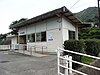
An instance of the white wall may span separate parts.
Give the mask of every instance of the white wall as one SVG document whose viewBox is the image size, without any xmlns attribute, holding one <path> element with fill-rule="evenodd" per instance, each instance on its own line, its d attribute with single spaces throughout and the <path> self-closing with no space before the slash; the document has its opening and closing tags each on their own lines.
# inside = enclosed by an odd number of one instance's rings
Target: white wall
<svg viewBox="0 0 100 75">
<path fill-rule="evenodd" d="M 63 40 L 63 44 L 65 40 L 69 40 L 69 35 L 68 31 L 71 30 L 72 31 L 76 31 L 76 29 L 75 25 L 71 24 L 68 20 L 65 19 L 67 18 L 62 18 L 62 28 Z"/>
<path fill-rule="evenodd" d="M 47 31 L 47 42 L 39 42 L 27 43 L 27 49 L 30 49 L 32 46 L 36 46 L 36 50 L 38 51 L 42 51 L 42 46 L 46 46 L 48 48 L 43 51 L 51 52 L 55 52 L 57 48 L 58 47 L 62 47 L 62 41 L 61 30 L 57 29 L 53 29 L 55 30 L 51 30 Z M 52 40 L 49 39 L 52 37 Z M 33 48 L 34 51 L 34 47 Z"/>
<path fill-rule="evenodd" d="M 61 19 L 59 18 L 55 18 L 51 19 L 48 19 L 47 22 L 47 43 L 48 51 L 51 52 L 55 52 L 57 48 L 58 47 L 62 46 L 62 36 L 61 31 L 62 33 L 61 29 L 62 25 L 61 27 Z M 51 40 L 50 41 L 50 39 L 51 39 Z"/>
<path fill-rule="evenodd" d="M 46 31 L 46 21 L 41 21 L 43 22 L 36 23 L 36 33 Z"/>
<path fill-rule="evenodd" d="M 61 30 L 57 29 L 53 30 L 47 31 L 47 45 L 49 52 L 55 52 L 58 47 L 62 47 L 62 39 Z M 53 40 L 48 40 L 50 39 L 49 36 L 50 38 L 50 34 L 52 38 L 51 39 Z"/>
<path fill-rule="evenodd" d="M 61 28 L 61 23 L 60 18 L 55 17 L 55 18 L 48 19 L 47 22 L 47 30 L 58 29 L 56 28 Z"/>
<path fill-rule="evenodd" d="M 33 25 L 26 26 L 26 34 L 36 33 L 35 32 L 35 30 L 36 24 L 31 24 Z"/>
<path fill-rule="evenodd" d="M 61 23 L 60 18 L 56 17 L 54 18 L 48 19 L 41 22 L 40 22 L 33 24 L 25 26 L 26 27 L 21 27 L 18 32 L 20 36 L 21 35 L 24 35 L 34 33 L 45 31 L 54 29 L 61 28 Z M 20 34 L 23 33 L 24 32 L 24 34 Z"/>
<path fill-rule="evenodd" d="M 42 51 L 42 46 L 48 47 L 47 46 L 47 42 L 37 42 L 33 43 L 27 43 L 27 50 L 30 50 L 35 51 L 34 48 L 35 47 L 36 47 L 36 51 Z M 44 51 L 48 52 L 47 48 L 46 50 L 45 48 Z"/>
<path fill-rule="evenodd" d="M 13 36 L 11 39 L 11 49 L 15 49 L 15 45 L 17 44 L 17 36 Z"/>
<path fill-rule="evenodd" d="M 12 37 L 11 42 L 11 44 L 17 44 L 17 36 L 13 36 L 15 37 Z"/>
<path fill-rule="evenodd" d="M 62 18 L 62 27 L 65 29 L 75 31 L 75 26 L 69 22 L 64 18 Z"/>
<path fill-rule="evenodd" d="M 55 52 L 57 48 L 58 47 L 62 47 L 62 45 L 64 41 L 69 39 L 68 36 L 69 38 L 68 34 L 68 30 L 76 31 L 75 30 L 75 26 L 71 24 L 71 23 L 67 21 L 63 18 L 62 17 L 62 21 L 61 23 L 61 19 L 57 17 L 49 19 L 48 19 L 41 22 L 36 23 L 31 25 L 26 25 L 28 26 L 19 29 L 19 33 L 25 31 L 25 34 L 38 33 L 39 32 L 46 31 L 47 37 L 47 42 L 42 42 L 28 43 L 27 44 L 28 47 L 31 46 L 37 45 L 42 46 L 47 46 L 47 51 L 50 52 Z M 52 39 L 54 40 L 50 40 L 50 38 Z"/>
<path fill-rule="evenodd" d="M 27 30 L 26 31 L 26 27 L 21 27 L 18 32 L 18 35 L 25 35 Z"/>
<path fill-rule="evenodd" d="M 68 29 L 64 29 L 63 27 L 62 31 L 63 37 L 63 44 L 65 40 L 69 40 L 69 36 Z"/>
<path fill-rule="evenodd" d="M 0 50 L 6 50 L 10 49 L 10 45 L 0 45 Z"/>
</svg>

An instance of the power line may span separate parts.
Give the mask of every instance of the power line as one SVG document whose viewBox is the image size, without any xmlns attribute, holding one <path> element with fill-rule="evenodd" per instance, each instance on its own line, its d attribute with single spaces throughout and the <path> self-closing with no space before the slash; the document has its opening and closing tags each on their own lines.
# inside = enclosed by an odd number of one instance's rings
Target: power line
<svg viewBox="0 0 100 75">
<path fill-rule="evenodd" d="M 78 0 L 70 9 L 74 7 L 80 0 Z"/>
<path fill-rule="evenodd" d="M 74 7 L 74 9 L 82 7 L 88 4 L 92 3 L 93 2 L 89 2 L 87 3 Z"/>
</svg>

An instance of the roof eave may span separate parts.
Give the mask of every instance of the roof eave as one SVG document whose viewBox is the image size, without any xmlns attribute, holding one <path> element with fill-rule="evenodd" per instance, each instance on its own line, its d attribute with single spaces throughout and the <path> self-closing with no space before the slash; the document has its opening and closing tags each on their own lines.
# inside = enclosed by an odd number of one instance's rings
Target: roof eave
<svg viewBox="0 0 100 75">
<path fill-rule="evenodd" d="M 56 14 L 63 13 L 63 9 L 64 7 L 57 9 L 46 13 L 35 17 L 28 20 L 24 22 L 20 23 L 18 23 L 9 27 L 10 29 L 23 26 L 29 24 L 38 22 L 52 17 L 56 16 Z"/>
<path fill-rule="evenodd" d="M 43 14 L 30 19 L 20 23 L 18 23 L 14 25 L 12 25 L 9 27 L 10 29 L 17 28 L 28 25 L 30 24 L 39 22 L 49 18 L 51 18 L 55 16 L 57 16 L 57 14 L 61 14 L 65 16 L 75 24 L 80 25 L 78 26 L 82 25 L 83 27 L 83 25 L 80 20 L 76 18 L 73 14 L 74 13 L 71 13 L 65 6 L 63 7 L 62 7 L 58 9 L 48 12 Z"/>
</svg>

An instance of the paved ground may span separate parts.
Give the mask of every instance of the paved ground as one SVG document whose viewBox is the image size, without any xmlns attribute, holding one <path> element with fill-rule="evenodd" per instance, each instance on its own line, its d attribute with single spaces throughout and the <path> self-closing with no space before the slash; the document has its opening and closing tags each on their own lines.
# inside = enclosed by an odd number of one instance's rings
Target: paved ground
<svg viewBox="0 0 100 75">
<path fill-rule="evenodd" d="M 24 55 L 17 53 L 10 52 L 6 51 L 0 51 L 0 75 L 57 75 L 57 59 L 56 55 L 52 55 L 41 57 L 37 57 Z"/>
</svg>

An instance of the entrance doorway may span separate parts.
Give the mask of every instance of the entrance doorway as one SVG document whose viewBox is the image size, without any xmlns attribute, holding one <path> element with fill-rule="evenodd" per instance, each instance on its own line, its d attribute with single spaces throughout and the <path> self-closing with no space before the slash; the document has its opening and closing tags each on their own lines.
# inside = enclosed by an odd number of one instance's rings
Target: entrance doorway
<svg viewBox="0 0 100 75">
<path fill-rule="evenodd" d="M 23 36 L 19 36 L 19 44 L 24 47 L 22 48 L 25 50 L 27 50 L 26 41 L 26 35 L 21 35 Z"/>
</svg>

